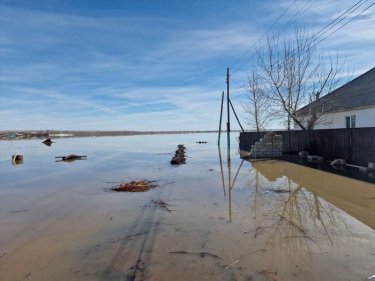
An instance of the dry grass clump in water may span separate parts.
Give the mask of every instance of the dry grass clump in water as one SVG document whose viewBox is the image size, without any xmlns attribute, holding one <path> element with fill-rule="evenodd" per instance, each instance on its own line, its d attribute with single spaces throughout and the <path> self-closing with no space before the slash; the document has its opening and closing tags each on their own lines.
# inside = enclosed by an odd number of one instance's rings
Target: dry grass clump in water
<svg viewBox="0 0 375 281">
<path fill-rule="evenodd" d="M 126 183 L 122 183 L 117 186 L 112 188 L 111 190 L 113 191 L 122 192 L 145 192 L 159 185 L 155 184 L 155 181 L 141 180 L 139 181 L 131 181 Z"/>
</svg>

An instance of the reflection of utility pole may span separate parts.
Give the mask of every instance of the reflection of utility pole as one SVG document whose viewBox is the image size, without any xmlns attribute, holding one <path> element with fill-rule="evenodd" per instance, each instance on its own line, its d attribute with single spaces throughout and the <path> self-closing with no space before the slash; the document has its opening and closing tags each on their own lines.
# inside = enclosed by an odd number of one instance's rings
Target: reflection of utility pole
<svg viewBox="0 0 375 281">
<path fill-rule="evenodd" d="M 230 107 L 229 88 L 229 68 L 227 68 L 227 81 L 226 79 L 227 87 L 227 146 L 230 147 L 230 109 L 229 105 Z"/>
<path fill-rule="evenodd" d="M 255 184 L 255 188 L 254 205 L 255 222 L 255 226 L 258 227 L 258 201 L 259 183 L 259 173 L 256 169 Z"/>
<path fill-rule="evenodd" d="M 228 176 L 228 185 L 229 203 L 229 221 L 231 221 L 232 220 L 231 215 L 232 214 L 231 209 L 231 192 L 232 188 L 231 179 L 231 165 L 230 148 L 228 144 L 227 151 L 227 158 Z M 229 142 L 229 137 L 228 140 Z"/>
<path fill-rule="evenodd" d="M 221 151 L 220 146 L 218 146 L 219 159 L 220 163 L 221 174 L 222 182 L 223 189 L 224 193 L 224 197 L 226 197 L 226 190 L 224 178 L 224 174 L 222 162 Z"/>
<path fill-rule="evenodd" d="M 228 212 L 229 216 L 228 221 L 230 222 L 232 219 L 232 211 L 231 192 L 232 190 L 236 181 L 242 166 L 245 160 L 243 158 L 238 168 L 234 177 L 233 181 L 232 182 L 231 169 L 231 162 L 230 147 L 227 147 L 227 159 L 228 179 L 228 183 L 227 181 L 228 187 Z M 224 197 L 226 197 L 226 190 L 224 172 L 221 154 L 221 150 L 219 145 L 218 149 L 221 174 L 222 184 L 224 192 Z"/>
</svg>

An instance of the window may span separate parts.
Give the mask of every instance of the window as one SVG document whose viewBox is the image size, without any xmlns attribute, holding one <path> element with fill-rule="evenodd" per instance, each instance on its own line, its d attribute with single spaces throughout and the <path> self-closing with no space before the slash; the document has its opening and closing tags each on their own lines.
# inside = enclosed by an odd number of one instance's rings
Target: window
<svg viewBox="0 0 375 281">
<path fill-rule="evenodd" d="M 350 128 L 350 116 L 347 116 L 345 117 L 346 121 L 346 128 Z"/>
<path fill-rule="evenodd" d="M 356 115 L 353 115 L 349 116 L 345 116 L 346 126 L 346 128 L 356 128 Z"/>
</svg>

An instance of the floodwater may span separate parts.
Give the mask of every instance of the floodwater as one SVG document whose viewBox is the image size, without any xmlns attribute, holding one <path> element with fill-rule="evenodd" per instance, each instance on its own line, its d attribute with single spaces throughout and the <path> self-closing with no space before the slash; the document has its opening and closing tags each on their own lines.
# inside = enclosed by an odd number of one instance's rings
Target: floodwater
<svg viewBox="0 0 375 281">
<path fill-rule="evenodd" d="M 224 143 L 220 151 L 216 144 L 217 134 L 192 134 L 188 135 L 164 135 L 59 139 L 50 147 L 43 145 L 40 140 L 13 141 L 0 141 L 0 280 L 91 280 L 269 280 L 274 281 L 297 280 L 366 280 L 375 273 L 375 185 L 281 161 L 263 161 L 251 163 L 240 159 L 234 135 L 230 152 Z M 160 187 L 141 193 L 117 193 L 108 191 L 114 184 L 135 179 L 156 180 Z M 187 164 L 172 167 L 169 162 L 179 144 L 186 144 Z M 54 157 L 68 154 L 87 155 L 87 159 L 71 162 L 56 162 Z M 24 154 L 24 162 L 19 165 L 12 165 L 11 155 L 15 153 Z M 167 209 L 154 204 L 153 200 L 167 202 Z M 198 145 L 196 141 L 209 141 Z"/>
</svg>

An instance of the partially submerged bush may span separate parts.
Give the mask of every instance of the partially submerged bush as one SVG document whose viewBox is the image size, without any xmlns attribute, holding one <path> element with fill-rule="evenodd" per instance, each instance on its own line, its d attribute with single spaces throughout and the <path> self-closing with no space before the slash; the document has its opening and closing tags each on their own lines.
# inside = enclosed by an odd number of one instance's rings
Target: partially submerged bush
<svg viewBox="0 0 375 281">
<path fill-rule="evenodd" d="M 126 183 L 122 183 L 115 187 L 111 188 L 112 191 L 123 192 L 145 192 L 159 185 L 155 184 L 156 181 L 141 180 L 139 181 L 131 181 Z"/>
</svg>

